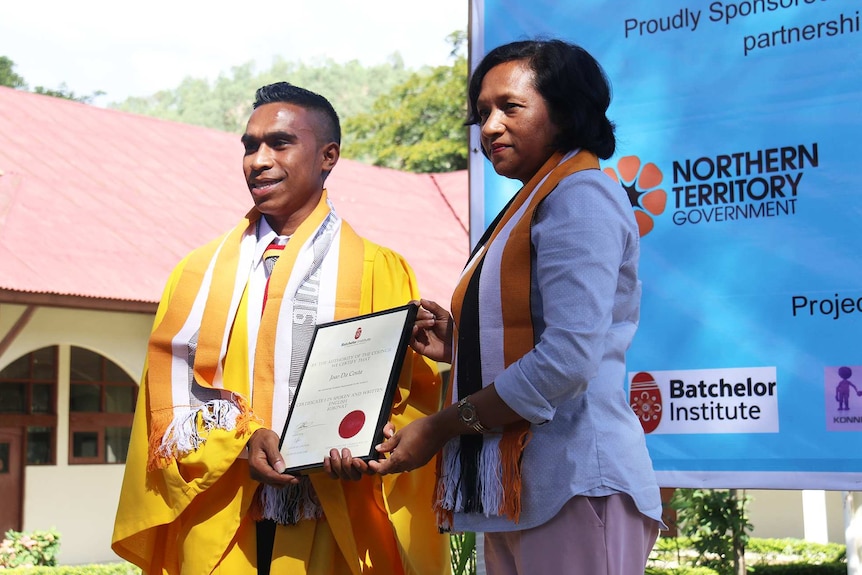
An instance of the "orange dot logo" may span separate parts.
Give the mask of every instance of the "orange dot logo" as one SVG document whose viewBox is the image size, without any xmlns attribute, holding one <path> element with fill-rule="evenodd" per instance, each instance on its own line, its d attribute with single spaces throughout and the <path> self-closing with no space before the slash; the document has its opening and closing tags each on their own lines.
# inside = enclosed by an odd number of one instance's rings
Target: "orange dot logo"
<svg viewBox="0 0 862 575">
<path fill-rule="evenodd" d="M 641 237 L 646 236 L 654 227 L 655 223 L 654 218 L 663 213 L 667 203 L 667 193 L 659 187 L 663 179 L 663 174 L 654 163 L 647 163 L 643 165 L 637 156 L 626 156 L 619 159 L 616 168 L 605 168 L 604 172 L 618 182 L 627 193 L 633 208 Z"/>
</svg>

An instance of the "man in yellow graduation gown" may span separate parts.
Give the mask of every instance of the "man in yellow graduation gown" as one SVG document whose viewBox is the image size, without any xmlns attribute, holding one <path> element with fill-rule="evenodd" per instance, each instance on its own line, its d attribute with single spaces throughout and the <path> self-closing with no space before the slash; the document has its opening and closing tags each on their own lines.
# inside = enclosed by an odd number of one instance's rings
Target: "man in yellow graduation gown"
<svg viewBox="0 0 862 575">
<path fill-rule="evenodd" d="M 419 296 L 413 271 L 398 253 L 362 238 L 336 214 L 323 185 L 340 156 L 340 127 L 337 115 L 325 97 L 284 82 L 260 88 L 244 136 L 244 171 L 254 206 L 232 231 L 187 255 L 172 272 L 158 310 L 149 345 L 113 536 L 113 550 L 149 574 L 208 574 L 419 575 L 449 573 L 448 537 L 437 532 L 433 515 L 434 463 L 410 473 L 382 477 L 367 473 L 367 464 L 346 451 L 332 450 L 324 462 L 324 472 L 295 477 L 285 473 L 275 430 L 282 429 L 315 324 L 400 306 Z M 442 386 L 435 365 L 409 349 L 398 383 L 390 421 L 396 429 L 439 408 Z"/>
</svg>

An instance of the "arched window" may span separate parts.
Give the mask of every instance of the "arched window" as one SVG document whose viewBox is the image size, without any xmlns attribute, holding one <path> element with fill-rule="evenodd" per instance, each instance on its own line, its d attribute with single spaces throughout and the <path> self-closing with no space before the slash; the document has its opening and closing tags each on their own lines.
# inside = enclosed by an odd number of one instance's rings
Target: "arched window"
<svg viewBox="0 0 862 575">
<path fill-rule="evenodd" d="M 69 464 L 94 463 L 124 463 L 128 450 L 131 428 L 138 387 L 134 380 L 114 362 L 95 352 L 75 346 L 71 348 L 70 367 L 69 422 Z"/>
<path fill-rule="evenodd" d="M 50 465 L 55 463 L 56 455 L 57 399 L 57 380 L 58 346 L 50 346 L 26 354 L 0 370 L 0 427 L 26 428 L 25 442 L 26 464 L 31 465 Z"/>
</svg>

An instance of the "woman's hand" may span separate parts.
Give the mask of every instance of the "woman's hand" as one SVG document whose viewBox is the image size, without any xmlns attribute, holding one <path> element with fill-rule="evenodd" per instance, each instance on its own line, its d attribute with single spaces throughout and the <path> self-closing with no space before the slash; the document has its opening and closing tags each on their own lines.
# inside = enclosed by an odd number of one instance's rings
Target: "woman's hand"
<svg viewBox="0 0 862 575">
<path fill-rule="evenodd" d="M 369 462 L 368 466 L 371 471 L 382 475 L 386 474 L 410 471 L 426 464 L 441 450 L 449 437 L 439 432 L 443 431 L 433 421 L 433 415 L 415 420 L 396 433 L 394 433 L 376 448 L 379 453 L 389 453 L 389 458 Z"/>
<path fill-rule="evenodd" d="M 423 299 L 416 303 L 421 306 L 418 311 L 410 342 L 411 347 L 417 352 L 435 361 L 451 363 L 452 359 L 452 344 L 454 321 L 450 313 L 433 301 Z"/>
<path fill-rule="evenodd" d="M 286 467 L 279 449 L 279 437 L 273 430 L 262 428 L 255 431 L 247 442 L 249 466 L 251 478 L 259 482 L 275 486 L 281 486 L 299 483 L 299 479 L 295 476 L 283 473 Z"/>
</svg>

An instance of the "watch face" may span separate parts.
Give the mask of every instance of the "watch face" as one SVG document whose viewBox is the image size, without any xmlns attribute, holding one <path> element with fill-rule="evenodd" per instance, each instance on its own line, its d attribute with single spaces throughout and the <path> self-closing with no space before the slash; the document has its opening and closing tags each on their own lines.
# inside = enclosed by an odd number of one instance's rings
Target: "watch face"
<svg viewBox="0 0 862 575">
<path fill-rule="evenodd" d="M 473 422 L 476 418 L 476 414 L 474 406 L 471 404 L 467 403 L 460 406 L 459 413 L 460 419 L 464 422 L 469 424 Z"/>
</svg>

